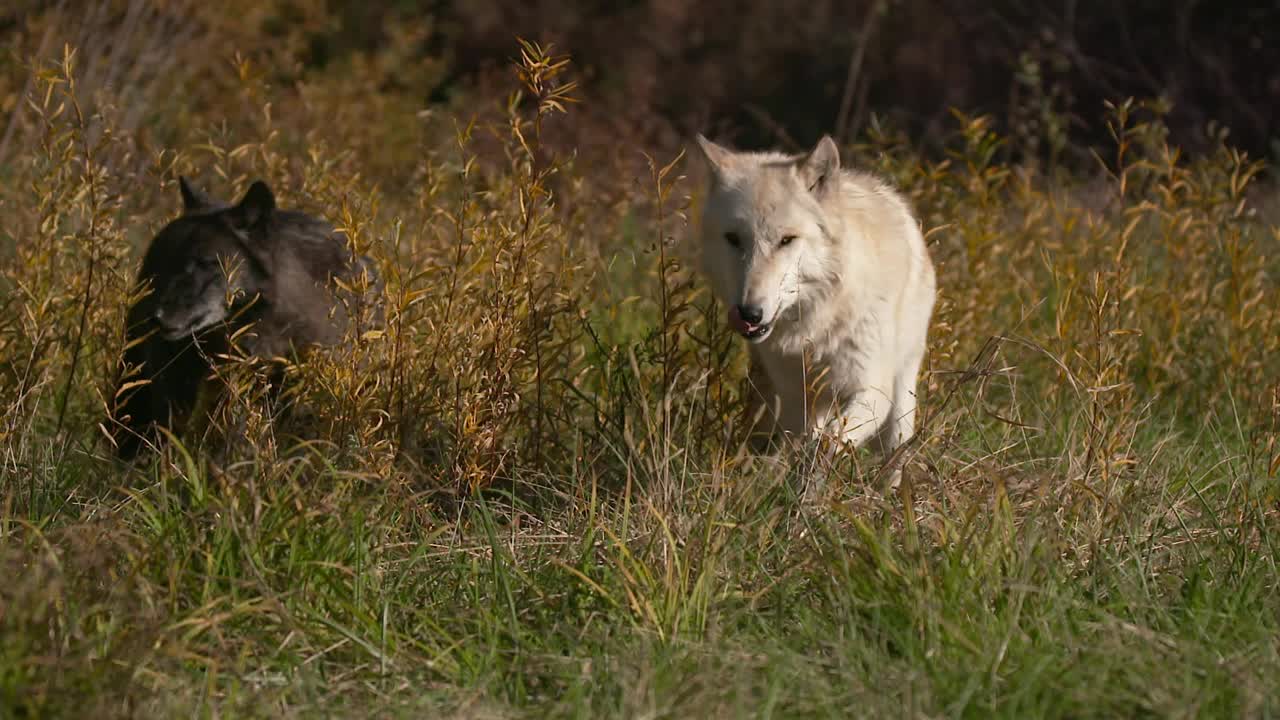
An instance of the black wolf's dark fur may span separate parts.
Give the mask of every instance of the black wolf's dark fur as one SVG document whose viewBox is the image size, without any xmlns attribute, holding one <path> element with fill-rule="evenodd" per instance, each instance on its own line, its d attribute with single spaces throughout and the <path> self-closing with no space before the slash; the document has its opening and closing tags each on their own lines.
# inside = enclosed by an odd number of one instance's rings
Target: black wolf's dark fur
<svg viewBox="0 0 1280 720">
<path fill-rule="evenodd" d="M 260 358 L 285 357 L 314 345 L 331 345 L 343 341 L 350 317 L 346 310 L 374 300 L 381 290 L 370 260 L 351 254 L 345 236 L 324 220 L 303 213 L 276 209 L 273 194 L 263 182 L 255 182 L 238 205 L 230 206 L 212 200 L 180 179 L 185 212 L 159 232 L 146 252 L 138 278 L 139 287 L 151 289 L 128 310 L 127 343 L 107 425 L 120 457 L 128 458 L 159 439 L 158 427 L 180 429 L 192 411 L 201 384 L 211 375 L 213 360 L 230 349 L 230 339 L 252 322 L 253 328 L 238 339 L 241 350 Z M 335 278 L 350 284 L 368 272 L 368 297 L 340 297 Z"/>
</svg>

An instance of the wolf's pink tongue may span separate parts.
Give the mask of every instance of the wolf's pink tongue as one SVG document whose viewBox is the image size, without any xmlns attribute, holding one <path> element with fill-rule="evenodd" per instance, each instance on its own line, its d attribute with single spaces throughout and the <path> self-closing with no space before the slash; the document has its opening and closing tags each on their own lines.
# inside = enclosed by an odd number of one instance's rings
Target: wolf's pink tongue
<svg viewBox="0 0 1280 720">
<path fill-rule="evenodd" d="M 748 333 L 756 329 L 756 325 L 747 322 L 742 318 L 737 306 L 735 305 L 730 307 L 728 314 L 728 321 L 732 328 L 738 332 L 743 334 Z"/>
</svg>

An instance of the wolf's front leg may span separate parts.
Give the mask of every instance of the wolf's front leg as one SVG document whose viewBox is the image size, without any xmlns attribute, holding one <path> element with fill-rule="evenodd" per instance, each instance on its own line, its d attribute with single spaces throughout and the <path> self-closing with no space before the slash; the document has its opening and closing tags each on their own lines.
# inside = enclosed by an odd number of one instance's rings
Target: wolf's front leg
<svg viewBox="0 0 1280 720">
<path fill-rule="evenodd" d="M 898 426 L 893 420 L 894 405 L 887 394 L 871 388 L 858 393 L 848 402 L 843 405 L 840 416 L 832 420 L 836 436 L 845 443 L 854 447 L 861 447 L 875 438 L 874 448 L 882 458 L 887 460 L 890 456 L 893 448 L 884 444 L 885 432 L 895 432 Z M 881 469 L 889 474 L 884 486 L 886 489 L 897 485 L 901 477 L 901 468 Z"/>
<path fill-rule="evenodd" d="M 746 383 L 743 424 L 747 428 L 746 437 L 747 444 L 753 453 L 762 454 L 768 451 L 777 430 L 780 401 L 770 380 L 766 369 L 752 348 L 750 355 L 749 371 Z"/>
<path fill-rule="evenodd" d="M 889 418 L 892 407 L 891 396 L 877 385 L 873 384 L 859 390 L 848 400 L 840 405 L 838 412 L 826 420 L 827 431 L 835 433 L 840 440 L 855 447 L 861 447 L 878 434 Z"/>
</svg>

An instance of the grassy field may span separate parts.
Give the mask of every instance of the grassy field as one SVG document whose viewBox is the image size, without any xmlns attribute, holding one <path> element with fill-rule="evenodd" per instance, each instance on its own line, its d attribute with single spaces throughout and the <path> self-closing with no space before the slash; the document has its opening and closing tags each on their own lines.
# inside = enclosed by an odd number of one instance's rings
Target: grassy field
<svg viewBox="0 0 1280 720">
<path fill-rule="evenodd" d="M 574 113 L 570 69 L 529 48 L 510 104 L 428 113 L 339 69 L 286 88 L 243 58 L 231 84 L 177 92 L 140 121 L 107 98 L 78 91 L 76 61 L 39 65 L 23 86 L 23 144 L 0 165 L 5 228 L 0 234 L 0 717 L 1273 717 L 1280 713 L 1280 595 L 1276 533 L 1280 528 L 1280 230 L 1252 179 L 1261 168 L 1229 147 L 1188 159 L 1166 144 L 1158 108 L 1124 103 L 1098 113 L 1115 138 L 1088 174 L 1006 164 L 986 120 L 957 116 L 946 159 L 925 158 L 878 124 L 845 157 L 900 184 L 916 204 L 939 269 L 940 296 L 921 393 L 925 416 L 900 489 L 882 494 L 871 455 L 799 451 L 773 460 L 746 456 L 732 435 L 746 355 L 689 265 L 685 236 L 698 197 L 692 162 L 635 148 L 618 151 L 649 173 L 610 175 L 544 137 Z M 275 422 L 261 398 L 252 363 L 227 368 L 231 386 L 209 429 L 129 467 L 115 462 L 102 430 L 138 248 L 178 211 L 178 172 L 227 199 L 263 176 L 287 206 L 309 209 L 337 222 L 386 275 L 387 327 L 295 367 L 305 423 Z M 828 481 L 819 502 L 801 505 L 795 490 L 816 477 Z"/>
</svg>

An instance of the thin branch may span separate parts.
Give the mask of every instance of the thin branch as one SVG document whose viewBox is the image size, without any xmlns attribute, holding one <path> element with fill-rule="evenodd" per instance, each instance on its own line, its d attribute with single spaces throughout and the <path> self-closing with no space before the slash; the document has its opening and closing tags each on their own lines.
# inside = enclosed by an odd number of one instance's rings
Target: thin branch
<svg viewBox="0 0 1280 720">
<path fill-rule="evenodd" d="M 880 17 L 888 12 L 888 0 L 878 0 L 869 9 L 853 48 L 836 125 L 836 138 L 840 141 L 848 141 L 847 137 L 855 93 L 861 78 L 866 49 L 872 32 L 875 28 Z"/>
</svg>

